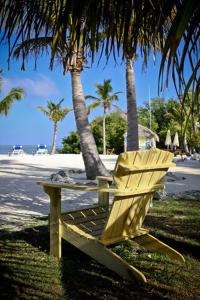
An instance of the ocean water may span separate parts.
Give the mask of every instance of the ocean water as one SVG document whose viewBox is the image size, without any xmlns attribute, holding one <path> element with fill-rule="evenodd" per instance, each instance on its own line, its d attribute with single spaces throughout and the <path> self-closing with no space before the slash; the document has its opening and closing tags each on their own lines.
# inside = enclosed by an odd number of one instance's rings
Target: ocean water
<svg viewBox="0 0 200 300">
<path fill-rule="evenodd" d="M 37 145 L 22 145 L 24 152 L 28 154 L 32 154 L 36 152 L 37 148 Z M 0 154 L 9 154 L 13 149 L 13 145 L 0 145 Z M 47 148 L 50 153 L 51 147 L 52 146 L 47 145 Z M 60 147 L 62 146 L 58 147 L 56 148 L 58 149 L 62 148 Z"/>
</svg>

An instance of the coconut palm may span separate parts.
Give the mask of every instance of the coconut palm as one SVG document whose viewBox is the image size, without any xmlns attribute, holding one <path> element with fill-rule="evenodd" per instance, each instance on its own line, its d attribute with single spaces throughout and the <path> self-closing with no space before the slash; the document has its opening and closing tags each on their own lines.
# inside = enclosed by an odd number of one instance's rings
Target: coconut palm
<svg viewBox="0 0 200 300">
<path fill-rule="evenodd" d="M 16 100 L 18 101 L 22 99 L 24 96 L 24 90 L 21 88 L 12 88 L 10 92 L 2 99 L 0 99 L 0 114 L 3 115 L 7 116 L 8 113 L 11 107 Z M 0 70 L 0 91 L 1 93 L 2 81 L 3 81 L 2 76 L 2 70 Z"/>
<path fill-rule="evenodd" d="M 66 36 L 65 28 L 60 27 L 58 31 L 62 38 L 57 45 L 56 49 L 53 48 L 54 40 L 57 36 L 40 37 L 22 42 L 15 50 L 14 55 L 17 59 L 22 55 L 27 57 L 31 54 L 34 54 L 35 58 L 46 50 L 51 50 L 51 61 L 53 62 L 54 55 L 63 65 L 64 74 L 69 71 L 71 75 L 72 85 L 72 94 L 73 106 L 77 128 L 81 143 L 81 151 L 82 153 L 86 171 L 86 175 L 88 179 L 95 179 L 97 175 L 109 175 L 109 174 L 101 160 L 98 153 L 96 144 L 89 123 L 81 79 L 80 75 L 83 70 L 84 63 L 86 62 L 84 55 L 87 48 L 82 47 L 76 43 L 73 38 Z M 54 15 L 52 11 L 52 14 L 48 20 L 49 26 L 53 27 L 54 21 Z"/>
<path fill-rule="evenodd" d="M 198 54 L 199 26 L 200 2 L 196 0 L 174 0 L 172 1 L 160 0 L 158 5 L 158 0 L 124 1 L 114 0 L 106 1 L 102 0 L 98 1 L 88 0 L 71 0 L 67 1 L 63 0 L 57 1 L 48 0 L 42 1 L 32 1 L 0 0 L 0 14 L 1 18 L 0 27 L 0 33 L 2 33 L 2 42 L 6 40 L 9 42 L 9 57 L 11 57 L 15 46 L 18 41 L 30 41 L 31 38 L 37 38 L 43 33 L 45 37 L 51 37 L 53 40 L 51 44 L 51 61 L 50 66 L 53 67 L 53 63 L 56 57 L 56 50 L 65 36 L 69 34 L 71 42 L 70 51 L 77 56 L 77 50 L 89 46 L 93 58 L 96 51 L 102 49 L 108 59 L 112 50 L 114 54 L 122 48 L 122 53 L 124 58 L 126 57 L 127 47 L 131 47 L 131 59 L 136 54 L 138 47 L 144 60 L 144 64 L 146 64 L 152 46 L 155 51 L 159 40 L 162 53 L 162 60 L 160 70 L 160 87 L 164 87 L 168 80 L 162 80 L 165 73 L 169 79 L 170 69 L 176 87 L 185 87 L 185 96 L 191 86 L 195 92 L 195 98 L 198 95 L 200 82 L 198 75 L 200 64 Z M 184 79 L 185 62 L 191 66 L 191 72 L 189 76 L 187 71 L 188 80 Z M 50 12 L 54 12 L 54 21 L 53 26 L 49 24 Z M 103 41 L 99 37 L 99 32 L 106 32 L 106 37 Z M 23 68 L 26 56 L 23 54 Z M 65 56 L 65 48 L 63 48 L 63 56 Z M 165 72 L 165 67 L 167 63 L 167 72 Z M 180 94 L 179 90 L 176 91 Z"/>
<path fill-rule="evenodd" d="M 118 100 L 118 94 L 121 92 L 117 92 L 113 94 L 111 94 L 113 89 L 112 90 L 111 81 L 110 79 L 108 80 L 104 80 L 104 82 L 102 85 L 98 84 L 96 84 L 96 94 L 99 96 L 97 97 L 90 95 L 85 96 L 85 99 L 90 99 L 94 100 L 94 102 L 88 106 L 88 112 L 89 112 L 93 109 L 98 108 L 96 107 L 102 106 L 103 108 L 103 153 L 105 156 L 106 152 L 106 116 L 107 112 L 111 109 L 112 103 L 114 101 Z"/>
<path fill-rule="evenodd" d="M 159 5 L 157 0 L 126 1 L 114 0 L 105 1 L 103 0 L 96 1 L 90 0 L 63 0 L 57 1 L 55 0 L 35 1 L 0 0 L 0 31 L 2 35 L 2 42 L 6 40 L 9 42 L 9 57 L 11 57 L 13 49 L 18 41 L 26 41 L 39 36 L 42 32 L 47 36 L 53 37 L 51 66 L 55 57 L 55 50 L 63 37 L 63 33 L 69 33 L 74 43 L 72 49 L 76 45 L 90 45 L 92 57 L 101 44 L 108 58 L 112 50 L 119 53 L 120 48 L 126 49 L 127 45 L 131 45 L 134 53 L 136 53 L 138 44 L 138 35 L 142 34 L 142 39 L 140 42 L 141 53 L 146 64 L 152 42 L 150 39 L 158 39 L 167 38 L 166 42 L 162 43 L 162 60 L 160 72 L 160 80 L 164 73 L 166 63 L 168 66 L 166 74 L 169 79 L 169 74 L 170 66 L 172 66 L 172 77 L 176 86 L 179 86 L 176 79 L 179 78 L 180 86 L 184 86 L 187 92 L 191 86 L 198 92 L 200 83 L 198 78 L 199 62 L 198 54 L 199 50 L 198 46 L 199 28 L 200 2 L 197 0 L 176 0 L 170 1 L 160 0 Z M 184 68 L 186 63 L 191 65 L 191 75 L 186 82 L 183 78 Z M 107 30 L 105 42 L 100 41 L 98 36 L 99 32 Z M 50 12 L 54 12 L 54 23 L 53 27 L 49 25 Z M 131 40 L 127 38 L 130 31 L 131 27 Z M 59 33 L 60 28 L 63 28 L 62 34 Z"/>
<path fill-rule="evenodd" d="M 64 119 L 71 110 L 72 112 L 72 109 L 68 108 L 61 108 L 61 105 L 64 100 L 65 99 L 61 99 L 57 104 L 51 101 L 47 101 L 47 108 L 45 108 L 41 106 L 37 106 L 37 108 L 47 116 L 53 122 L 54 126 L 53 141 L 51 150 L 51 154 L 55 154 L 56 148 L 56 143 L 58 128 L 58 123 L 64 120 Z"/>
</svg>

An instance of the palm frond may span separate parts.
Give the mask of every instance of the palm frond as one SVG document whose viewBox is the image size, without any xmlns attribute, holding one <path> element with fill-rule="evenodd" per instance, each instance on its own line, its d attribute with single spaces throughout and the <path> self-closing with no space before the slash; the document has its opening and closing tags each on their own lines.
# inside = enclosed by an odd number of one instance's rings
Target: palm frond
<svg viewBox="0 0 200 300">
<path fill-rule="evenodd" d="M 20 100 L 24 97 L 24 93 L 23 89 L 19 88 L 13 88 L 8 94 L 5 98 L 0 101 L 0 114 L 7 116 L 8 112 L 10 109 L 15 100 Z"/>
<path fill-rule="evenodd" d="M 183 78 L 186 64 L 189 57 L 189 62 L 191 69 L 189 77 L 193 76 L 195 83 L 191 85 L 192 89 L 197 92 L 198 81 L 197 74 L 193 75 L 199 60 L 198 56 L 199 48 L 198 44 L 199 36 L 199 26 L 200 4 L 199 0 L 175 0 L 171 1 L 161 0 L 142 1 L 101 0 L 97 1 L 91 0 L 59 0 L 47 0 L 43 1 L 39 0 L 28 0 L 24 1 L 12 0 L 0 0 L 0 26 L 1 42 L 9 42 L 8 52 L 9 58 L 12 56 L 17 43 L 28 43 L 33 39 L 37 39 L 42 36 L 46 38 L 52 38 L 51 47 L 51 55 L 50 66 L 53 67 L 53 63 L 56 57 L 56 52 L 66 41 L 67 33 L 71 42 L 71 53 L 79 48 L 85 49 L 89 46 L 92 58 L 93 60 L 96 50 L 104 54 L 108 60 L 112 52 L 115 58 L 122 51 L 123 59 L 126 53 L 132 56 L 136 55 L 139 49 L 146 65 L 152 47 L 156 53 L 157 44 L 162 52 L 162 60 L 160 70 L 160 79 L 159 88 L 163 87 L 164 83 L 163 77 L 166 69 L 168 69 L 167 76 L 169 78 L 171 72 L 175 85 L 178 78 L 178 87 L 186 88 Z M 26 56 L 26 51 L 22 55 L 22 67 L 23 69 Z M 99 32 L 105 32 L 105 39 L 99 37 Z M 178 56 L 180 51 L 180 58 L 178 62 L 175 57 Z M 35 51 L 34 57 L 37 58 L 37 51 Z"/>
<path fill-rule="evenodd" d="M 64 98 L 63 98 L 58 102 L 57 107 L 59 107 L 59 109 L 61 105 L 64 100 Z"/>
<path fill-rule="evenodd" d="M 101 100 L 97 97 L 90 95 L 86 95 L 85 98 L 85 100 L 89 99 L 99 101 Z"/>
<path fill-rule="evenodd" d="M 91 104 L 87 106 L 88 114 L 90 114 L 92 110 L 96 109 L 97 107 L 101 106 L 101 102 L 97 101 L 95 102 L 94 102 Z"/>
<path fill-rule="evenodd" d="M 49 112 L 43 107 L 41 106 L 37 106 L 37 109 L 46 115 L 49 116 Z"/>
</svg>

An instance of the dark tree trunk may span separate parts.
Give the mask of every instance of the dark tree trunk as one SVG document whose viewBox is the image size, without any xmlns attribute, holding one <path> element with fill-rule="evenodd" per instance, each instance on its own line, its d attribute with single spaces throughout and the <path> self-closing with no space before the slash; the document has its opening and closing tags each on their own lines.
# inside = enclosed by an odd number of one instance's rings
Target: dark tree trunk
<svg viewBox="0 0 200 300">
<path fill-rule="evenodd" d="M 72 82 L 73 104 L 74 111 L 75 115 L 77 130 L 80 137 L 81 145 L 81 149 L 84 162 L 86 171 L 86 175 L 88 179 L 95 179 L 99 175 L 107 176 L 110 175 L 106 169 L 100 158 L 98 153 L 96 144 L 88 120 L 87 111 L 86 107 L 85 102 L 82 86 L 80 75 L 80 71 L 73 71 L 72 69 L 71 74 Z"/>
<path fill-rule="evenodd" d="M 128 124 L 127 135 L 127 149 L 128 151 L 137 150 L 139 149 L 138 130 L 137 108 L 136 99 L 135 80 L 133 67 L 133 63 L 132 59 L 128 58 L 126 58 L 126 82 L 127 102 L 127 120 Z"/>
</svg>

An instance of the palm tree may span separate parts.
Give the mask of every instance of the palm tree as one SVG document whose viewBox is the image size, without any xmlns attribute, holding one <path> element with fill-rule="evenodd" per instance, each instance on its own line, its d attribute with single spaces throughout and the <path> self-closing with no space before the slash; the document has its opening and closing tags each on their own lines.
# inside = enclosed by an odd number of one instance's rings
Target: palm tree
<svg viewBox="0 0 200 300">
<path fill-rule="evenodd" d="M 162 60 L 160 72 L 160 80 L 164 73 L 166 64 L 168 65 L 166 74 L 169 79 L 169 74 L 170 66 L 172 66 L 172 77 L 177 87 L 177 77 L 181 86 L 185 86 L 185 92 L 192 86 L 198 94 L 200 81 L 198 80 L 199 60 L 198 55 L 199 51 L 198 46 L 199 26 L 200 2 L 197 0 L 174 0 L 172 1 L 160 0 L 159 5 L 157 0 L 126 1 L 114 0 L 107 1 L 103 0 L 96 1 L 90 0 L 67 0 L 54 1 L 50 0 L 40 1 L 30 1 L 0 0 L 0 31 L 2 34 L 2 42 L 6 40 L 9 42 L 9 57 L 11 57 L 14 46 L 20 40 L 23 42 L 39 36 L 42 31 L 45 35 L 54 37 L 54 41 L 52 45 L 54 54 L 63 34 L 59 34 L 58 29 L 63 28 L 65 33 L 70 32 L 70 37 L 79 45 L 90 45 L 92 57 L 101 44 L 108 58 L 111 51 L 119 50 L 122 46 L 124 50 L 130 43 L 127 37 L 131 26 L 131 45 L 135 54 L 138 46 L 138 36 L 142 31 L 142 40 L 140 46 L 141 52 L 146 64 L 149 53 L 151 41 L 148 39 L 162 39 L 164 36 L 167 40 L 162 45 Z M 186 63 L 191 66 L 191 75 L 186 82 L 183 80 L 184 68 Z M 102 45 L 97 33 L 105 30 L 109 28 L 107 32 L 105 40 Z M 49 12 L 54 12 L 54 25 L 50 27 L 47 21 L 49 18 Z M 53 53 L 51 63 L 52 63 L 55 57 Z M 83 19 L 83 15 L 88 17 Z"/>
<path fill-rule="evenodd" d="M 103 85 L 97 84 L 96 85 L 96 94 L 99 96 L 97 97 L 90 95 L 85 96 L 85 99 L 90 99 L 94 100 L 94 102 L 88 106 L 88 112 L 89 112 L 93 109 L 98 108 L 96 107 L 102 106 L 103 108 L 103 153 L 105 156 L 106 152 L 106 115 L 107 113 L 110 109 L 113 101 L 119 100 L 118 99 L 118 94 L 121 92 L 117 92 L 113 94 L 111 94 L 113 89 L 112 90 L 111 81 L 110 79 L 108 80 L 104 80 L 104 81 Z"/>
<path fill-rule="evenodd" d="M 61 105 L 64 100 L 65 99 L 61 99 L 57 104 L 51 101 L 47 101 L 47 109 L 41 106 L 37 106 L 37 108 L 47 116 L 52 121 L 53 121 L 54 126 L 53 141 L 52 145 L 51 154 L 55 154 L 56 148 L 56 143 L 58 128 L 58 123 L 61 122 L 72 109 L 68 108 L 61 109 Z"/>
<path fill-rule="evenodd" d="M 15 49 L 14 56 L 18 59 L 22 54 L 22 57 L 34 54 L 36 59 L 38 55 L 39 55 L 50 48 L 51 52 L 51 60 L 53 64 L 54 55 L 63 65 L 64 74 L 69 71 L 71 75 L 72 85 L 72 94 L 73 106 L 77 128 L 81 143 L 81 151 L 82 153 L 86 171 L 86 175 L 88 179 L 95 179 L 97 175 L 109 175 L 109 174 L 101 160 L 98 153 L 96 144 L 89 123 L 81 79 L 80 75 L 83 70 L 83 66 L 86 61 L 84 56 L 86 49 L 77 44 L 73 39 L 73 37 L 67 37 L 66 35 L 65 28 L 59 26 L 58 33 L 62 38 L 57 45 L 56 49 L 53 48 L 54 42 L 57 36 L 39 37 L 23 42 Z M 49 25 L 52 29 L 54 22 L 54 15 L 52 11 L 52 14 L 48 20 Z M 82 22 L 84 23 L 84 16 L 83 14 Z"/>
<path fill-rule="evenodd" d="M 96 51 L 102 49 L 108 59 L 112 50 L 114 55 L 122 49 L 124 59 L 127 52 L 127 47 L 131 47 L 132 55 L 133 58 L 136 53 L 139 46 L 145 64 L 147 64 L 151 47 L 156 51 L 158 40 L 160 43 L 162 54 L 162 60 L 160 68 L 160 87 L 165 86 L 171 70 L 172 77 L 177 88 L 177 93 L 180 94 L 179 86 L 184 88 L 184 96 L 191 87 L 195 93 L 196 100 L 199 93 L 200 81 L 198 75 L 200 65 L 198 53 L 199 26 L 200 4 L 199 0 L 174 0 L 172 1 L 160 0 L 159 5 L 157 0 L 126 1 L 114 0 L 107 1 L 103 0 L 96 1 L 88 0 L 71 0 L 67 1 L 63 0 L 57 1 L 48 0 L 44 1 L 22 1 L 7 0 L 5 1 L 0 1 L 0 14 L 1 18 L 0 27 L 0 33 L 2 32 L 2 42 L 6 40 L 9 42 L 9 58 L 11 57 L 15 46 L 18 41 L 29 41 L 33 37 L 38 38 L 42 32 L 46 37 L 50 35 L 53 39 L 52 45 L 51 66 L 52 68 L 56 51 L 64 36 L 69 33 L 72 42 L 70 50 L 77 55 L 77 48 L 85 47 L 89 46 L 93 58 Z M 184 77 L 185 63 L 191 66 L 190 74 L 186 81 Z M 49 12 L 54 12 L 54 22 L 53 26 L 49 24 Z M 102 41 L 99 37 L 99 32 L 106 32 L 106 38 Z M 162 74 L 166 74 L 166 81 L 162 80 L 164 75 Z M 25 57 L 24 54 L 22 67 L 24 67 Z M 167 64 L 167 72 L 164 71 Z"/>
<path fill-rule="evenodd" d="M 17 100 L 17 101 L 21 100 L 24 96 L 24 90 L 21 88 L 12 88 L 10 92 L 2 99 L 0 101 L 0 114 L 3 115 L 7 116 L 8 113 L 13 103 Z M 0 70 L 0 91 L 1 93 L 2 80 L 3 82 L 2 75 L 2 70 Z"/>
</svg>

